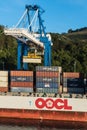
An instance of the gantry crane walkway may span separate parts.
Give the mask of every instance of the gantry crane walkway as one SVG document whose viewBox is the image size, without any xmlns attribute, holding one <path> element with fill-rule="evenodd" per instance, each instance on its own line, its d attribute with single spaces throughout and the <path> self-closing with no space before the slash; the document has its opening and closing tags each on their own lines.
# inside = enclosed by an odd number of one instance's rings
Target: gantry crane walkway
<svg viewBox="0 0 87 130">
<path fill-rule="evenodd" d="M 4 32 L 6 35 L 10 35 L 14 37 L 17 37 L 18 39 L 22 37 L 24 37 L 29 40 L 30 40 L 35 44 L 39 46 L 44 49 L 44 46 L 42 42 L 41 42 L 37 39 L 36 38 L 36 37 L 31 34 L 33 33 L 28 33 L 30 32 L 26 29 L 22 28 L 8 28 L 10 29 L 5 28 L 4 31 Z"/>
</svg>

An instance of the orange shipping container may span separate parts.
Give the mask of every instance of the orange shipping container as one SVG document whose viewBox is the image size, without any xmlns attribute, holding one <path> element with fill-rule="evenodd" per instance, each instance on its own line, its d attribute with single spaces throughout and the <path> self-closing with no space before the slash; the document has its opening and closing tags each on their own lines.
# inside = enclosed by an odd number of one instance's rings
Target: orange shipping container
<svg viewBox="0 0 87 130">
<path fill-rule="evenodd" d="M 11 71 L 10 74 L 10 76 L 27 76 L 25 77 L 29 76 L 33 76 L 33 71 Z"/>
<path fill-rule="evenodd" d="M 59 77 L 59 73 L 57 72 L 49 72 L 43 71 L 45 72 L 37 71 L 36 74 L 36 76 L 41 77 Z"/>
<path fill-rule="evenodd" d="M 80 73 L 76 72 L 64 72 L 63 74 L 63 78 L 80 78 L 81 74 L 80 76 Z"/>
<path fill-rule="evenodd" d="M 8 87 L 0 87 L 0 92 L 8 92 Z"/>
<path fill-rule="evenodd" d="M 11 82 L 11 85 L 9 86 L 14 87 L 33 87 L 33 82 Z"/>
</svg>

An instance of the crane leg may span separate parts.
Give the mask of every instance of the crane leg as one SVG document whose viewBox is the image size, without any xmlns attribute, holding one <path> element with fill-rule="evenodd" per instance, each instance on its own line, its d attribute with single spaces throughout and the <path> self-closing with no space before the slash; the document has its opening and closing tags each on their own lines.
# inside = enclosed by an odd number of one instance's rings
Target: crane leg
<svg viewBox="0 0 87 130">
<path fill-rule="evenodd" d="M 20 70 L 21 69 L 21 65 L 22 55 L 22 44 L 18 39 L 18 43 L 17 54 L 17 69 Z"/>
<path fill-rule="evenodd" d="M 44 66 L 51 66 L 51 43 L 50 45 L 49 41 L 48 41 L 43 43 L 45 43 L 45 45 L 44 58 Z"/>
<path fill-rule="evenodd" d="M 23 55 L 26 56 L 28 55 L 28 49 L 29 47 L 25 44 L 23 44 Z M 28 70 L 28 63 L 23 63 L 23 68 L 24 70 Z"/>
</svg>

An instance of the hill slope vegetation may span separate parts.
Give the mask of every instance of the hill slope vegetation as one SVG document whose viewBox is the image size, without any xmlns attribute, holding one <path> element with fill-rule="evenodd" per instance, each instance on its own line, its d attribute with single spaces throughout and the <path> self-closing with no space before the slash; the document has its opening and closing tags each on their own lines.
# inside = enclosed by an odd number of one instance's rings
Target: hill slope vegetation
<svg viewBox="0 0 87 130">
<path fill-rule="evenodd" d="M 63 70 L 63 71 L 68 72 L 73 72 L 73 71 L 86 73 L 87 71 L 87 29 L 86 27 L 84 28 L 79 29 L 72 31 L 74 30 L 70 29 L 69 28 L 68 33 L 59 34 L 57 33 L 51 33 L 52 40 L 53 44 L 52 49 L 52 65 L 57 66 L 62 66 Z M 17 68 L 17 43 L 16 39 L 15 39 L 10 36 L 5 36 L 3 32 L 3 26 L 0 26 L 0 67 L 1 71 L 3 69 L 8 70 L 12 70 Z M 30 64 L 29 63 L 29 68 L 33 68 L 34 66 Z"/>
</svg>

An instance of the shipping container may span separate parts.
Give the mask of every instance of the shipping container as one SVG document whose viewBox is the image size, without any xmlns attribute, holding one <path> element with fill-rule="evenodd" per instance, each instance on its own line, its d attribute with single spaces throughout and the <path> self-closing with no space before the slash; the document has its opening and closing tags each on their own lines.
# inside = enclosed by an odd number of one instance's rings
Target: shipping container
<svg viewBox="0 0 87 130">
<path fill-rule="evenodd" d="M 8 87 L 8 82 L 0 82 L 0 87 Z"/>
<path fill-rule="evenodd" d="M 33 75 L 32 77 L 28 76 L 11 76 L 10 79 L 11 82 L 33 82 Z"/>
<path fill-rule="evenodd" d="M 36 88 L 57 88 L 58 89 L 59 88 L 59 84 L 57 83 L 51 83 L 43 82 L 45 83 L 41 82 L 36 82 Z"/>
<path fill-rule="evenodd" d="M 0 82 L 8 82 L 8 76 L 0 76 Z"/>
<path fill-rule="evenodd" d="M 0 92 L 8 92 L 8 87 L 0 87 Z"/>
<path fill-rule="evenodd" d="M 38 71 L 36 73 L 36 77 L 54 77 L 58 78 L 60 76 L 58 72 L 50 72 L 42 71 L 44 72 Z"/>
<path fill-rule="evenodd" d="M 67 92 L 68 91 L 70 93 L 80 94 L 84 94 L 84 88 L 68 88 Z"/>
<path fill-rule="evenodd" d="M 87 87 L 85 87 L 85 92 L 87 95 Z"/>
<path fill-rule="evenodd" d="M 87 94 L 87 77 L 85 80 L 84 78 L 85 90 L 85 94 Z"/>
<path fill-rule="evenodd" d="M 60 87 L 60 76 L 62 69 L 61 67 L 55 66 L 50 67 L 52 66 L 37 66 L 36 69 L 36 90 L 37 92 L 48 93 L 56 93 L 57 91 L 57 94 L 59 89 L 60 91 L 62 90 L 58 88 Z"/>
<path fill-rule="evenodd" d="M 86 72 L 86 77 L 84 79 L 85 90 L 85 94 L 87 94 L 87 74 Z"/>
<path fill-rule="evenodd" d="M 36 92 L 39 93 L 58 93 L 58 89 L 54 88 L 36 88 Z"/>
<path fill-rule="evenodd" d="M 80 93 L 84 93 L 84 78 L 82 74 L 75 72 L 63 72 L 63 92 L 66 93 L 75 93 L 79 94 Z"/>
<path fill-rule="evenodd" d="M 29 76 L 33 76 L 33 71 L 10 71 L 10 76 L 25 76 L 25 77 Z"/>
<path fill-rule="evenodd" d="M 63 78 L 80 78 L 81 76 L 81 74 L 77 72 L 63 72 Z"/>
<path fill-rule="evenodd" d="M 0 77 L 8 77 L 8 71 L 0 71 Z"/>
<path fill-rule="evenodd" d="M 78 88 L 74 87 L 76 88 L 72 87 L 74 88 L 68 87 L 63 87 L 63 93 L 69 93 L 73 94 L 71 93 L 78 94 L 84 94 L 84 90 L 85 91 L 83 87 L 82 88 Z"/>
<path fill-rule="evenodd" d="M 10 87 L 33 87 L 33 82 L 11 82 L 10 85 Z"/>
<path fill-rule="evenodd" d="M 73 83 L 63 82 L 63 86 L 65 87 L 69 87 L 74 88 L 72 87 L 78 88 L 76 87 L 80 88 L 78 87 L 83 87 L 83 84 L 77 83 L 75 83 L 71 82 Z"/>
<path fill-rule="evenodd" d="M 33 71 L 11 71 L 10 74 L 10 91 L 13 92 L 33 92 Z"/>
<path fill-rule="evenodd" d="M 0 92 L 7 92 L 8 90 L 8 71 L 0 71 Z"/>
<path fill-rule="evenodd" d="M 73 83 L 71 82 L 76 83 L 84 83 L 84 78 L 64 78 L 63 76 L 63 82 L 66 82 Z"/>
<path fill-rule="evenodd" d="M 36 71 L 45 71 L 48 72 L 46 71 L 51 72 L 62 72 L 62 67 L 58 66 L 36 66 Z"/>
<path fill-rule="evenodd" d="M 52 82 L 56 83 L 59 82 L 59 78 L 57 77 L 58 78 L 50 77 L 36 77 L 36 82 Z"/>
<path fill-rule="evenodd" d="M 33 93 L 33 88 L 32 87 L 28 88 L 22 87 L 11 87 L 11 92 L 26 92 Z"/>
</svg>

